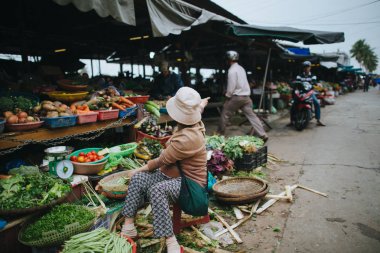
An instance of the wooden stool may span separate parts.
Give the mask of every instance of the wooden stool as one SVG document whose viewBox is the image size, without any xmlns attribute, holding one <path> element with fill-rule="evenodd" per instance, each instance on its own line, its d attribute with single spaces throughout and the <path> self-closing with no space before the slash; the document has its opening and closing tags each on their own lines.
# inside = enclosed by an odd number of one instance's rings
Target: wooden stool
<svg viewBox="0 0 380 253">
<path fill-rule="evenodd" d="M 200 217 L 197 217 L 193 220 L 186 222 L 181 220 L 181 215 L 182 211 L 179 205 L 179 204 L 174 203 L 176 204 L 173 204 L 173 218 L 172 216 L 173 230 L 174 234 L 179 234 L 182 228 L 185 228 L 193 225 L 202 224 L 208 223 L 210 220 L 210 218 L 208 214 L 204 216 Z"/>
</svg>

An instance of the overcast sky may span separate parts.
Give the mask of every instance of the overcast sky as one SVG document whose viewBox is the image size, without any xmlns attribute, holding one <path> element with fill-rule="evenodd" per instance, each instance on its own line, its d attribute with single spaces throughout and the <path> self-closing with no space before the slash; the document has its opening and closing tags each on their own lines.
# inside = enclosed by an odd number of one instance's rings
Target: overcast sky
<svg viewBox="0 0 380 253">
<path fill-rule="evenodd" d="M 375 49 L 376 54 L 380 57 L 380 0 L 280 0 L 211 0 L 242 19 L 248 23 L 253 24 L 267 26 L 290 26 L 298 28 L 329 31 L 345 32 L 345 42 L 327 45 L 305 46 L 310 48 L 312 52 L 318 53 L 339 51 L 344 51 L 348 53 L 352 45 L 359 39 L 365 39 L 370 46 Z M 359 66 L 357 62 L 352 59 L 351 64 L 355 66 Z M 378 66 L 377 73 L 380 73 L 380 66 Z"/>
</svg>

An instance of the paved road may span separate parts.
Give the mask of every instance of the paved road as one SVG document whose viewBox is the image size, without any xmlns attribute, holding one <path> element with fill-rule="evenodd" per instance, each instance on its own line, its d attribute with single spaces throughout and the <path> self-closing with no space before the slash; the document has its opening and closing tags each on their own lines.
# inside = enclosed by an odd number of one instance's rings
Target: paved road
<svg viewBox="0 0 380 253">
<path fill-rule="evenodd" d="M 271 140 L 269 146 L 273 152 L 281 157 L 293 162 L 298 169 L 298 183 L 303 184 L 328 194 L 329 198 L 324 198 L 309 192 L 297 190 L 295 203 L 291 205 L 288 216 L 285 221 L 282 237 L 273 251 L 280 253 L 301 252 L 321 252 L 325 253 L 334 252 L 380 252 L 380 95 L 373 89 L 369 94 L 359 91 L 338 98 L 336 105 L 327 107 L 322 111 L 322 117 L 327 127 L 317 127 L 313 124 L 303 132 L 299 132 L 283 127 L 287 120 L 282 120 L 275 125 L 276 129 L 270 133 Z M 258 250 L 263 252 L 268 250 Z"/>
</svg>

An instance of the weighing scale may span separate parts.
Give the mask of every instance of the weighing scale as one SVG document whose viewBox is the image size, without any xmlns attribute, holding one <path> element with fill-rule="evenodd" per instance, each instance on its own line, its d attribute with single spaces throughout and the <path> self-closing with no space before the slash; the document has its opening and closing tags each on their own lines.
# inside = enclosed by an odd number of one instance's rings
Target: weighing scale
<svg viewBox="0 0 380 253">
<path fill-rule="evenodd" d="M 72 176 L 74 170 L 73 165 L 71 161 L 67 159 L 67 156 L 72 153 L 73 149 L 73 147 L 65 146 L 55 146 L 57 147 L 53 147 L 45 149 L 46 156 L 44 161 L 48 163 L 49 173 L 53 175 L 57 176 L 63 179 L 66 179 Z"/>
</svg>

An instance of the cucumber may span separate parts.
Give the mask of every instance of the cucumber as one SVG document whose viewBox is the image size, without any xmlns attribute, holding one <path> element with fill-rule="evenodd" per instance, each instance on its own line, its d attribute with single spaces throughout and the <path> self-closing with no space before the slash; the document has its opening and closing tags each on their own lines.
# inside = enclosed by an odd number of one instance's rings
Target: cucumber
<svg viewBox="0 0 380 253">
<path fill-rule="evenodd" d="M 158 110 L 160 110 L 160 106 L 155 103 L 152 101 L 148 101 L 145 103 L 154 107 Z"/>
<path fill-rule="evenodd" d="M 158 118 L 160 117 L 160 113 L 158 109 L 155 107 L 149 104 L 145 104 L 145 109 L 152 114 Z"/>
</svg>

